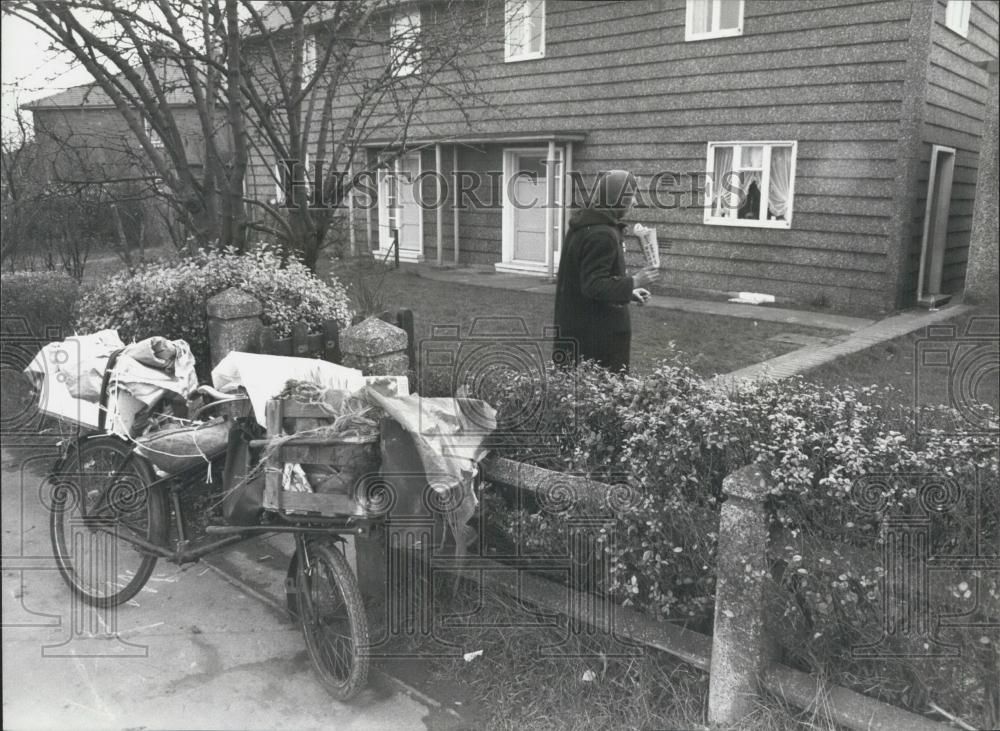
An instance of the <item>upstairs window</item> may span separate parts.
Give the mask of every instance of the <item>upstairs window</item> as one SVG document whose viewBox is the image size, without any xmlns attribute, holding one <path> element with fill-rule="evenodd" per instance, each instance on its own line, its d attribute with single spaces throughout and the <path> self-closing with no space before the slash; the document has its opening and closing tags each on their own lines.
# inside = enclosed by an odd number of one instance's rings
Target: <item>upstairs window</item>
<svg viewBox="0 0 1000 731">
<path fill-rule="evenodd" d="M 274 196 L 269 202 L 273 205 L 283 206 L 288 203 L 286 195 L 289 185 L 289 174 L 295 191 L 304 190 L 306 199 L 310 199 L 312 194 L 310 153 L 306 151 L 304 163 L 292 165 L 291 171 L 285 162 L 275 162 L 273 170 L 273 175 L 275 183 Z"/>
<path fill-rule="evenodd" d="M 149 119 L 144 117 L 144 131 L 153 147 L 158 148 L 164 148 L 163 142 L 160 136 L 153 128 Z"/>
<path fill-rule="evenodd" d="M 398 77 L 409 76 L 416 72 L 420 62 L 420 50 L 419 39 L 421 23 L 420 11 L 416 9 L 411 11 L 397 14 L 393 17 L 390 23 L 390 41 L 389 45 L 390 61 L 394 75 Z"/>
<path fill-rule="evenodd" d="M 710 224 L 773 228 L 789 228 L 791 223 L 794 191 L 796 142 L 726 142 L 722 143 L 709 143 L 707 171 L 710 185 L 706 188 L 704 222 Z"/>
<path fill-rule="evenodd" d="M 948 0 L 946 8 L 945 19 L 945 25 L 950 29 L 962 36 L 967 37 L 968 33 L 970 13 L 971 9 L 971 0 Z"/>
<path fill-rule="evenodd" d="M 316 72 L 317 68 L 317 48 L 315 35 L 310 34 L 305 37 L 303 46 L 302 67 L 302 87 L 304 88 L 310 83 Z"/>
<path fill-rule="evenodd" d="M 505 62 L 543 58 L 545 54 L 545 0 L 507 0 L 505 8 Z"/>
<path fill-rule="evenodd" d="M 687 0 L 685 40 L 689 41 L 743 35 L 744 0 Z"/>
</svg>

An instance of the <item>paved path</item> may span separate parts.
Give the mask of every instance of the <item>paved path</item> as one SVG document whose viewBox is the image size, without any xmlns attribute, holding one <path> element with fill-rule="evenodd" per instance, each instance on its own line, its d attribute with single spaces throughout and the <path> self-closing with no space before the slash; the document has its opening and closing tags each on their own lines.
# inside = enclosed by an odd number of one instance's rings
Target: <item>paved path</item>
<svg viewBox="0 0 1000 731">
<path fill-rule="evenodd" d="M 770 360 L 755 364 L 733 372 L 716 376 L 711 382 L 724 387 L 737 382 L 763 378 L 778 379 L 802 373 L 846 355 L 863 350 L 879 343 L 896 338 L 932 324 L 958 316 L 973 308 L 956 301 L 937 311 L 910 310 L 877 321 L 869 319 L 826 313 L 716 301 L 654 295 L 647 306 L 713 315 L 751 319 L 843 331 L 847 334 L 831 342 L 811 344 Z M 554 294 L 555 285 L 542 277 L 496 272 L 491 269 L 471 267 L 441 268 L 424 265 L 406 265 L 406 269 L 421 277 L 438 281 L 521 291 Z"/>
<path fill-rule="evenodd" d="M 688 299 L 679 297 L 654 295 L 646 306 L 698 313 L 775 322 L 846 331 L 854 331 L 872 324 L 874 320 L 827 313 L 733 303 L 726 301 Z M 451 268 L 441 268 L 425 265 L 402 265 L 404 269 L 424 278 L 437 281 L 519 291 L 555 294 L 555 285 L 545 278 L 520 274 L 502 273 L 473 267 Z"/>
<path fill-rule="evenodd" d="M 843 338 L 831 343 L 808 346 L 760 363 L 749 366 L 727 374 L 716 376 L 711 382 L 722 385 L 729 385 L 737 382 L 761 379 L 779 379 L 802 373 L 846 355 L 866 349 L 875 345 L 910 333 L 935 323 L 953 318 L 973 309 L 970 305 L 953 304 L 936 311 L 916 310 L 904 312 L 884 319 L 858 330 Z"/>
<path fill-rule="evenodd" d="M 41 475 L 51 461 L 51 453 L 4 447 L 2 500 L 3 542 L 3 725 L 5 729 L 331 729 L 416 729 L 448 727 L 437 713 L 376 674 L 369 688 L 349 705 L 335 702 L 316 681 L 298 626 L 289 622 L 283 609 L 251 585 L 260 576 L 247 570 L 248 581 L 224 580 L 218 571 L 202 563 L 180 568 L 161 560 L 145 589 L 115 613 L 75 610 L 69 592 L 51 563 L 47 511 L 40 500 Z M 284 575 L 286 555 L 272 550 L 267 560 L 264 545 L 245 547 L 247 561 L 266 566 L 269 578 Z M 102 627 L 117 625 L 118 639 L 85 631 L 94 622 Z"/>
</svg>

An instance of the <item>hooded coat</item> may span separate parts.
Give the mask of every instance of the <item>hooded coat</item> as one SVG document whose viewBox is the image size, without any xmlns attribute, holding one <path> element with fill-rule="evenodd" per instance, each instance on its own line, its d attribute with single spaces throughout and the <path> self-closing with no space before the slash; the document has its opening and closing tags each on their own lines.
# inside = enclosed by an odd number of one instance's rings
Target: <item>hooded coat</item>
<svg viewBox="0 0 1000 731">
<path fill-rule="evenodd" d="M 553 357 L 557 364 L 575 364 L 579 358 L 593 359 L 606 368 L 616 371 L 628 369 L 631 333 L 629 306 L 634 288 L 632 276 L 627 276 L 622 244 L 624 227 L 619 220 L 620 211 L 613 209 L 587 208 L 576 211 L 571 218 L 561 253 L 555 303 L 555 321 L 558 331 Z"/>
</svg>

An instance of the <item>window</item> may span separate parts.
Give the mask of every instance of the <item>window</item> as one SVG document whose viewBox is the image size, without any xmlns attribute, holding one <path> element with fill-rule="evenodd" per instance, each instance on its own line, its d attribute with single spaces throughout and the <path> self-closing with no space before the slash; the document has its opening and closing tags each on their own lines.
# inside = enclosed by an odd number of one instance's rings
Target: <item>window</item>
<svg viewBox="0 0 1000 731">
<path fill-rule="evenodd" d="M 743 35 L 744 0 L 687 0 L 685 41 Z"/>
<path fill-rule="evenodd" d="M 704 221 L 710 224 L 778 228 L 789 228 L 791 223 L 794 189 L 796 150 L 796 142 L 725 142 L 721 143 L 709 143 L 707 163 L 708 185 L 706 189 Z"/>
<path fill-rule="evenodd" d="M 317 52 L 316 37 L 313 35 L 307 35 L 304 41 L 303 47 L 302 86 L 304 88 L 309 84 L 316 72 L 317 68 Z"/>
<path fill-rule="evenodd" d="M 545 0 L 507 0 L 505 18 L 505 61 L 516 61 L 543 58 L 545 54 Z"/>
<path fill-rule="evenodd" d="M 292 169 L 292 184 L 297 189 L 304 189 L 307 200 L 312 195 L 310 154 L 306 151 L 304 163 L 294 165 Z M 270 204 L 281 206 L 286 204 L 286 190 L 288 186 L 289 169 L 287 164 L 283 162 L 277 162 L 274 166 L 275 195 Z M 300 171 L 300 175 L 295 175 L 296 171 Z"/>
<path fill-rule="evenodd" d="M 149 119 L 144 117 L 144 132 L 149 139 L 153 147 L 158 148 L 164 148 L 163 142 L 160 136 L 153 128 Z"/>
<path fill-rule="evenodd" d="M 964 37 L 967 37 L 971 7 L 971 0 L 948 0 L 946 8 L 945 21 L 945 25 L 952 30 Z"/>
<path fill-rule="evenodd" d="M 390 40 L 389 44 L 390 62 L 394 75 L 398 77 L 411 75 L 416 72 L 420 62 L 420 50 L 419 39 L 421 18 L 419 10 L 414 10 L 407 13 L 400 13 L 393 16 L 390 25 Z"/>
</svg>

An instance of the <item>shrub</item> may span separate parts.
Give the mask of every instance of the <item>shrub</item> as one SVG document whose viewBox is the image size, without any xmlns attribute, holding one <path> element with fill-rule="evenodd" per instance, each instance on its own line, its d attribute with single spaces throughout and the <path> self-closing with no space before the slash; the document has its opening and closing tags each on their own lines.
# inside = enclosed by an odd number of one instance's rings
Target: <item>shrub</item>
<svg viewBox="0 0 1000 731">
<path fill-rule="evenodd" d="M 833 676 L 836 682 L 857 687 L 881 687 L 888 700 L 923 709 L 930 689 L 954 708 L 988 708 L 985 695 L 995 679 L 996 642 L 983 631 L 962 632 L 962 657 L 903 661 L 853 659 L 850 648 L 879 638 L 882 629 L 880 527 L 885 516 L 927 514 L 911 475 L 937 475 L 962 486 L 953 509 L 933 515 L 930 551 L 957 556 L 975 556 L 981 540 L 995 540 L 1000 523 L 995 495 L 999 492 L 997 443 L 933 430 L 917 433 L 913 409 L 901 407 L 903 395 L 883 387 L 824 389 L 798 379 L 750 384 L 728 393 L 709 386 L 683 364 L 665 363 L 643 380 L 613 375 L 588 366 L 569 372 L 550 371 L 543 393 L 544 413 L 540 425 L 514 423 L 532 399 L 539 399 L 536 380 L 514 375 L 484 396 L 498 409 L 499 420 L 519 438 L 507 441 L 506 456 L 630 484 L 636 498 L 616 513 L 617 541 L 604 544 L 611 568 L 604 590 L 615 599 L 659 617 L 709 617 L 714 607 L 715 559 L 722 480 L 743 465 L 757 462 L 772 476 L 771 616 L 788 662 Z M 935 607 L 958 614 L 975 610 L 974 622 L 987 623 L 1000 617 L 1000 584 L 995 572 L 981 572 L 963 582 L 954 575 L 936 575 L 930 589 Z M 502 510 L 492 517 L 509 539 L 520 535 L 525 553 L 565 552 L 567 517 L 588 513 L 586 506 L 554 512 L 541 506 L 516 513 Z"/>
<path fill-rule="evenodd" d="M 64 335 L 68 334 L 75 318 L 79 294 L 79 287 L 77 281 L 64 272 L 46 271 L 4 273 L 0 278 L 3 295 L 0 299 L 0 315 L 5 318 L 22 318 L 29 334 L 41 338 L 45 337 L 47 327 L 59 327 Z M 15 324 L 8 320 L 4 327 L 5 333 L 14 335 Z"/>
<path fill-rule="evenodd" d="M 274 251 L 262 246 L 251 253 L 239 254 L 234 251 L 202 252 L 176 263 L 157 263 L 114 276 L 85 292 L 80 308 L 79 327 L 86 332 L 115 327 L 124 341 L 157 335 L 187 340 L 204 376 L 210 361 L 205 305 L 209 298 L 230 287 L 237 287 L 257 297 L 263 304 L 263 323 L 273 327 L 278 337 L 288 336 L 296 322 L 302 321 L 317 329 L 326 319 L 335 319 L 343 326 L 350 324 L 351 312 L 347 294 L 334 276 L 325 284 L 300 262 L 294 260 L 283 263 Z"/>
<path fill-rule="evenodd" d="M 0 342 L 0 360 L 3 366 L 0 376 L 0 426 L 6 435 L 24 428 L 35 416 L 37 394 L 30 388 L 22 372 L 45 342 L 70 335 L 77 305 L 79 291 L 77 281 L 63 272 L 39 271 L 8 273 L 0 275 L 0 312 L 3 338 Z"/>
</svg>

